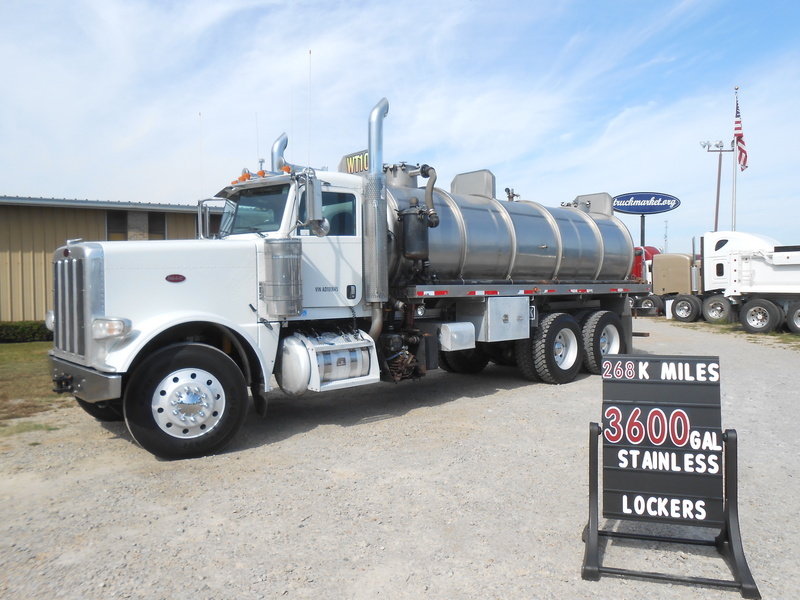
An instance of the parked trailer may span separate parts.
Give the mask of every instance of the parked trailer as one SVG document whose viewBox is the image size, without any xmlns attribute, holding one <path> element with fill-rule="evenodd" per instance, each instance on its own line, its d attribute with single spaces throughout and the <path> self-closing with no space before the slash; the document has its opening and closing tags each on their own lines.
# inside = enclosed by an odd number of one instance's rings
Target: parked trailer
<svg viewBox="0 0 800 600">
<path fill-rule="evenodd" d="M 224 205 L 219 236 L 212 240 L 207 227 L 209 202 L 200 202 L 198 217 L 202 232 L 199 240 L 132 242 L 71 242 L 55 252 L 55 310 L 49 319 L 56 339 L 50 359 L 57 390 L 72 393 L 87 412 L 101 420 L 125 420 L 133 438 L 151 453 L 171 460 L 219 452 L 234 436 L 244 421 L 250 394 L 259 413 L 265 414 L 272 375 L 288 396 L 421 378 L 435 367 L 456 373 L 478 373 L 491 361 L 516 366 L 527 379 L 557 384 L 571 382 L 582 366 L 597 374 L 604 355 L 630 351 L 632 332 L 627 295 L 647 293 L 648 286 L 628 279 L 634 255 L 630 233 L 614 215 L 609 194 L 586 195 L 553 209 L 532 202 L 497 200 L 493 175 L 486 170 L 455 177 L 450 192 L 435 187 L 436 171 L 428 166 L 382 163 L 383 122 L 389 106 L 384 98 L 369 115 L 369 150 L 345 158 L 338 173 L 291 165 L 283 157 L 289 140 L 284 133 L 272 147 L 272 171 L 246 172 L 214 197 Z"/>
<path fill-rule="evenodd" d="M 653 257 L 653 293 L 663 301 L 672 300 L 671 310 L 673 318 L 691 323 L 702 315 L 708 322 L 726 322 L 734 319 L 737 314 L 743 328 L 750 333 L 768 333 L 786 325 L 793 333 L 800 333 L 800 246 L 783 246 L 776 241 L 763 235 L 734 231 L 707 232 L 701 241 L 701 253 L 699 257 L 688 254 L 660 254 Z"/>
</svg>

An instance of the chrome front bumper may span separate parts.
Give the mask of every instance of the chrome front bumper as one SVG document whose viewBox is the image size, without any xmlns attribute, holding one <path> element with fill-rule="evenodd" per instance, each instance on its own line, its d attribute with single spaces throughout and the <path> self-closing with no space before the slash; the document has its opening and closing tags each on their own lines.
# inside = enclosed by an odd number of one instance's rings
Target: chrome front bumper
<svg viewBox="0 0 800 600">
<path fill-rule="evenodd" d="M 69 393 L 87 402 L 97 402 L 116 399 L 120 398 L 122 393 L 122 376 L 117 374 L 107 374 L 51 356 L 50 361 L 51 374 L 55 385 L 54 391 L 58 393 Z"/>
</svg>

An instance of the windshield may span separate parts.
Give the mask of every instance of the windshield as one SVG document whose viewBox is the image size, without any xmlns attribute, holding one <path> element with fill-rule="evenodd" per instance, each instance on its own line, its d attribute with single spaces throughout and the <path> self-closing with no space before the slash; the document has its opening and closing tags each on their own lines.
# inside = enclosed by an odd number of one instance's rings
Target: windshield
<svg viewBox="0 0 800 600">
<path fill-rule="evenodd" d="M 244 189 L 227 201 L 225 206 L 220 229 L 220 234 L 224 236 L 243 233 L 274 232 L 280 229 L 287 201 L 290 185 L 286 184 L 278 186 Z"/>
</svg>

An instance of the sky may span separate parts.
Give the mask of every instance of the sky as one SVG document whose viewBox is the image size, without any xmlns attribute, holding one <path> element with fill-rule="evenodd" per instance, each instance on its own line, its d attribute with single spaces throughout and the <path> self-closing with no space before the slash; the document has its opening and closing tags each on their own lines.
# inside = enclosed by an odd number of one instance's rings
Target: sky
<svg viewBox="0 0 800 600">
<path fill-rule="evenodd" d="M 797 104 L 800 90 L 800 3 L 793 0 L 760 3 L 738 0 L 446 0 L 412 1 L 320 0 L 4 0 L 0 5 L 0 195 L 192 204 L 219 191 L 246 168 L 256 171 L 261 157 L 269 168 L 271 143 L 284 131 L 289 135 L 288 161 L 336 170 L 341 156 L 366 148 L 368 113 L 383 96 L 390 104 L 384 135 L 384 162 L 430 163 L 445 190 L 457 173 L 489 168 L 496 176 L 498 196 L 508 187 L 525 199 L 553 207 L 587 193 L 659 192 L 680 198 L 679 209 L 646 217 L 646 243 L 671 252 L 691 252 L 693 240 L 714 227 L 718 156 L 702 149 L 699 141 L 732 141 L 737 85 L 749 167 L 736 175 L 736 229 L 771 236 L 783 244 L 800 244 L 796 203 L 800 198 L 800 159 L 790 145 L 800 139 Z M 718 229 L 732 228 L 733 153 L 723 153 Z M 639 216 L 621 216 L 637 245 L 641 236 Z"/>
</svg>

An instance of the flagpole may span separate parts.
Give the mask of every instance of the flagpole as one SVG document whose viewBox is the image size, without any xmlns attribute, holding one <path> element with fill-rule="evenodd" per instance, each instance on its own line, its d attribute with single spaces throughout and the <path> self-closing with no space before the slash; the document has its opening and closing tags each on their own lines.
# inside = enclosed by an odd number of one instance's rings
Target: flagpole
<svg viewBox="0 0 800 600">
<path fill-rule="evenodd" d="M 736 232 L 736 211 L 737 189 L 737 175 L 738 158 L 736 150 L 736 138 L 734 137 L 731 144 L 732 151 L 734 149 L 732 162 L 733 174 L 732 197 L 732 211 L 731 230 Z M 738 85 L 735 88 L 735 106 L 738 106 Z"/>
</svg>

